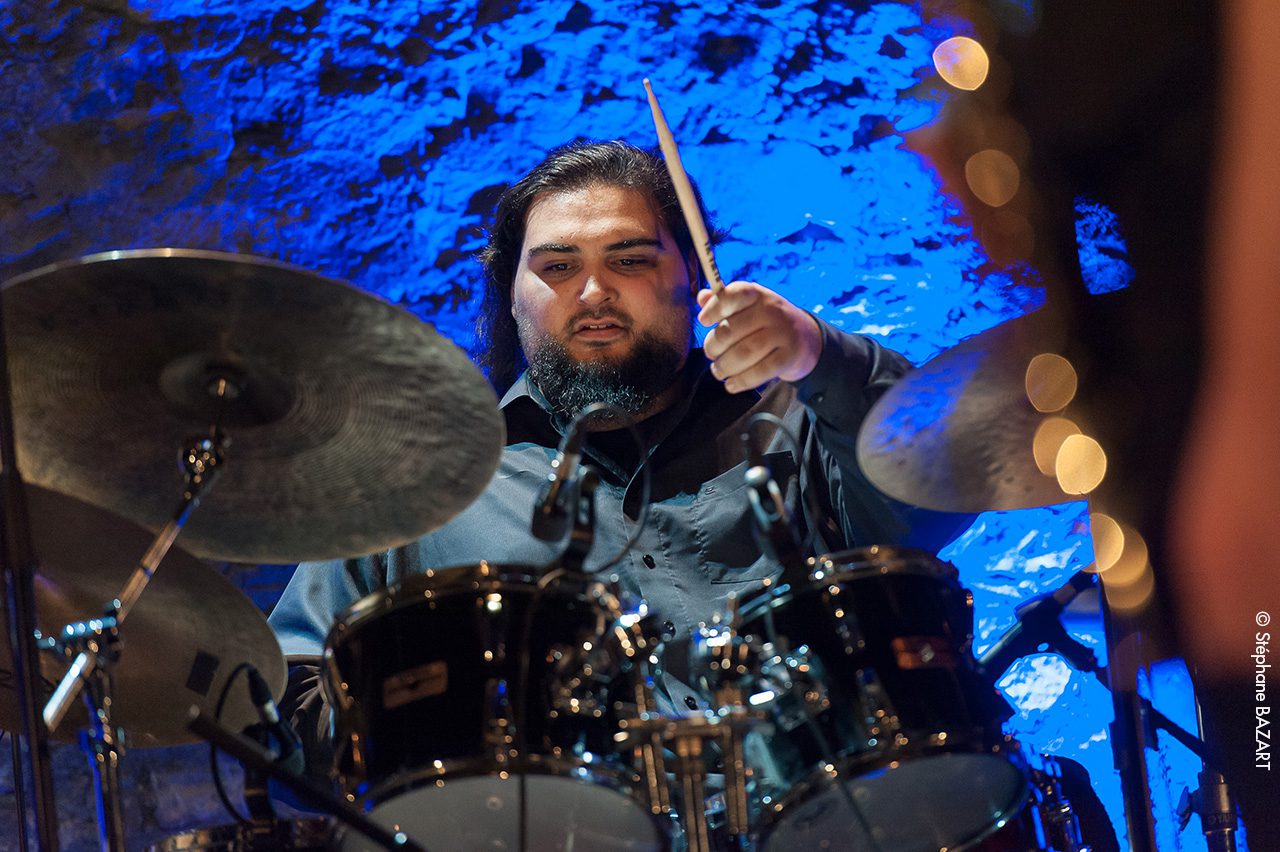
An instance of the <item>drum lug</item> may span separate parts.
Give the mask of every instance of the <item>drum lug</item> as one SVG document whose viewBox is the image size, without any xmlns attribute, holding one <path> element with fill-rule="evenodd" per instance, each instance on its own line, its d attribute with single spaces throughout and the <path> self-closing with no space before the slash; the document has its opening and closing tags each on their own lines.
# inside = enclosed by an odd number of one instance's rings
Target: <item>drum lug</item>
<svg viewBox="0 0 1280 852">
<path fill-rule="evenodd" d="M 830 709 L 831 703 L 826 684 L 825 674 L 818 660 L 810 656 L 808 645 L 803 645 L 794 651 L 775 653 L 772 645 L 766 644 L 763 651 L 767 657 L 762 665 L 763 678 L 778 692 L 778 698 L 774 706 L 775 723 L 788 733 Z"/>
<path fill-rule="evenodd" d="M 852 655 L 865 649 L 867 642 L 853 607 L 847 606 L 842 598 L 842 587 L 835 583 L 830 583 L 823 592 L 823 598 L 826 605 L 826 610 L 833 623 L 834 632 L 842 644 L 845 655 Z"/>
<path fill-rule="evenodd" d="M 561 714 L 573 716 L 601 717 L 608 704 L 608 687 L 610 682 L 607 676 L 611 672 L 612 658 L 599 639 L 585 640 L 574 646 L 555 645 L 548 654 L 547 661 L 553 672 L 548 685 L 551 713 L 553 718 Z"/>
<path fill-rule="evenodd" d="M 515 730 L 514 721 L 511 711 L 510 694 L 506 679 L 491 679 L 486 682 L 485 693 L 485 703 L 489 710 L 486 716 L 486 727 L 484 733 L 485 744 L 492 749 L 499 763 L 505 762 L 508 751 L 513 747 Z"/>
<path fill-rule="evenodd" d="M 857 671 L 863 716 L 869 735 L 878 740 L 885 746 L 902 746 L 907 744 L 898 715 L 887 692 L 874 669 L 864 668 Z"/>
</svg>

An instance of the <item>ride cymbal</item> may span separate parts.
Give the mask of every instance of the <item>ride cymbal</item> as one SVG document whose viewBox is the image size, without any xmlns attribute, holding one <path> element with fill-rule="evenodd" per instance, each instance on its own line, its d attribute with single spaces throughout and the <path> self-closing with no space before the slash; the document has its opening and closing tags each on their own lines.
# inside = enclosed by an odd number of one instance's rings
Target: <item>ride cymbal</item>
<svg viewBox="0 0 1280 852">
<path fill-rule="evenodd" d="M 240 562 L 289 562 L 360 555 L 407 543 L 445 522 L 479 495 L 495 469 L 503 441 L 503 424 L 492 389 L 462 351 L 412 315 L 348 285 L 284 264 L 234 254 L 178 249 L 153 249 L 100 254 L 39 269 L 6 282 L 3 292 L 20 469 L 30 482 L 77 496 L 154 530 L 168 522 L 183 484 L 175 459 L 184 444 L 216 423 L 232 439 L 221 476 L 188 522 L 180 541 L 194 555 Z"/>
</svg>

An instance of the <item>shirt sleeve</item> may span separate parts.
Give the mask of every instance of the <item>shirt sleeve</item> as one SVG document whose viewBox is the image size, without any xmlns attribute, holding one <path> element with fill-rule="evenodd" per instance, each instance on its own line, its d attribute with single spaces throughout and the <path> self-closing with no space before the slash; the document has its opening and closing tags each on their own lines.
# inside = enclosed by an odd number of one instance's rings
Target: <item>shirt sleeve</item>
<svg viewBox="0 0 1280 852">
<path fill-rule="evenodd" d="M 320 655 L 336 614 L 386 583 L 385 553 L 357 559 L 304 563 L 299 565 L 268 620 L 279 641 L 285 655 Z"/>
<path fill-rule="evenodd" d="M 308 776 L 319 782 L 325 782 L 333 762 L 329 707 L 321 684 L 320 663 L 326 639 L 336 614 L 386 583 L 386 556 L 381 554 L 352 560 L 333 560 L 299 565 L 268 620 L 278 639 L 289 664 L 288 685 L 279 706 L 282 717 L 288 719 L 302 740 Z M 273 787 L 272 794 L 296 807 L 302 806 L 281 788 Z"/>
<path fill-rule="evenodd" d="M 823 518 L 810 518 L 828 544 L 852 547 L 885 544 L 915 547 L 935 553 L 970 526 L 974 515 L 926 510 L 888 498 L 872 485 L 858 465 L 856 450 L 858 431 L 875 402 L 900 378 L 913 368 L 906 358 L 867 337 L 844 333 L 818 318 L 823 341 L 822 353 L 812 373 L 794 384 L 798 401 L 806 408 L 810 430 L 806 448 L 811 476 L 826 483 Z"/>
</svg>

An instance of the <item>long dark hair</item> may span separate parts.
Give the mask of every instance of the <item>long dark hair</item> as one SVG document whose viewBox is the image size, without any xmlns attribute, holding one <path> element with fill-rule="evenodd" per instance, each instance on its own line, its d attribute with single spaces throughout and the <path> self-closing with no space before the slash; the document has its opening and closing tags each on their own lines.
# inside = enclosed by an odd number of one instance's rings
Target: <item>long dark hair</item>
<svg viewBox="0 0 1280 852">
<path fill-rule="evenodd" d="M 512 312 L 512 289 L 524 239 L 527 214 L 535 198 L 545 192 L 570 191 L 593 185 L 613 186 L 644 191 L 651 197 L 683 257 L 697 272 L 700 287 L 704 284 L 691 237 L 667 169 L 659 154 L 619 141 L 592 143 L 577 141 L 554 149 L 539 165 L 501 195 L 489 230 L 487 246 L 480 255 L 484 270 L 485 290 L 476 329 L 476 360 L 487 372 L 498 393 L 506 392 L 526 365 Z M 700 209 L 703 201 L 694 187 Z"/>
</svg>

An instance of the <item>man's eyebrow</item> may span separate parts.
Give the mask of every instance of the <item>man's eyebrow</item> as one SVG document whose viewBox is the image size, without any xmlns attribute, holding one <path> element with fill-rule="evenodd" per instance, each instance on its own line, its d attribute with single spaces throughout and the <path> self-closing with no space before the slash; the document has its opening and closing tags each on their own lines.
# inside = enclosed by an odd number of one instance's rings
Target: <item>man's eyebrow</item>
<svg viewBox="0 0 1280 852">
<path fill-rule="evenodd" d="M 624 240 L 610 244 L 606 248 L 607 251 L 617 251 L 640 247 L 651 247 L 662 248 L 662 244 L 659 239 L 651 237 L 638 237 Z"/>
<path fill-rule="evenodd" d="M 532 258 L 540 254 L 548 254 L 552 253 L 561 254 L 575 254 L 579 251 L 577 247 L 569 244 L 551 243 L 545 243 L 531 247 L 527 253 L 527 257 Z"/>
<path fill-rule="evenodd" d="M 664 248 L 660 239 L 653 237 L 634 237 L 609 244 L 605 247 L 605 251 L 623 251 L 634 248 L 645 247 Z M 542 254 L 578 254 L 580 250 L 576 245 L 558 243 L 546 243 L 532 246 L 525 255 L 530 259 Z"/>
</svg>

